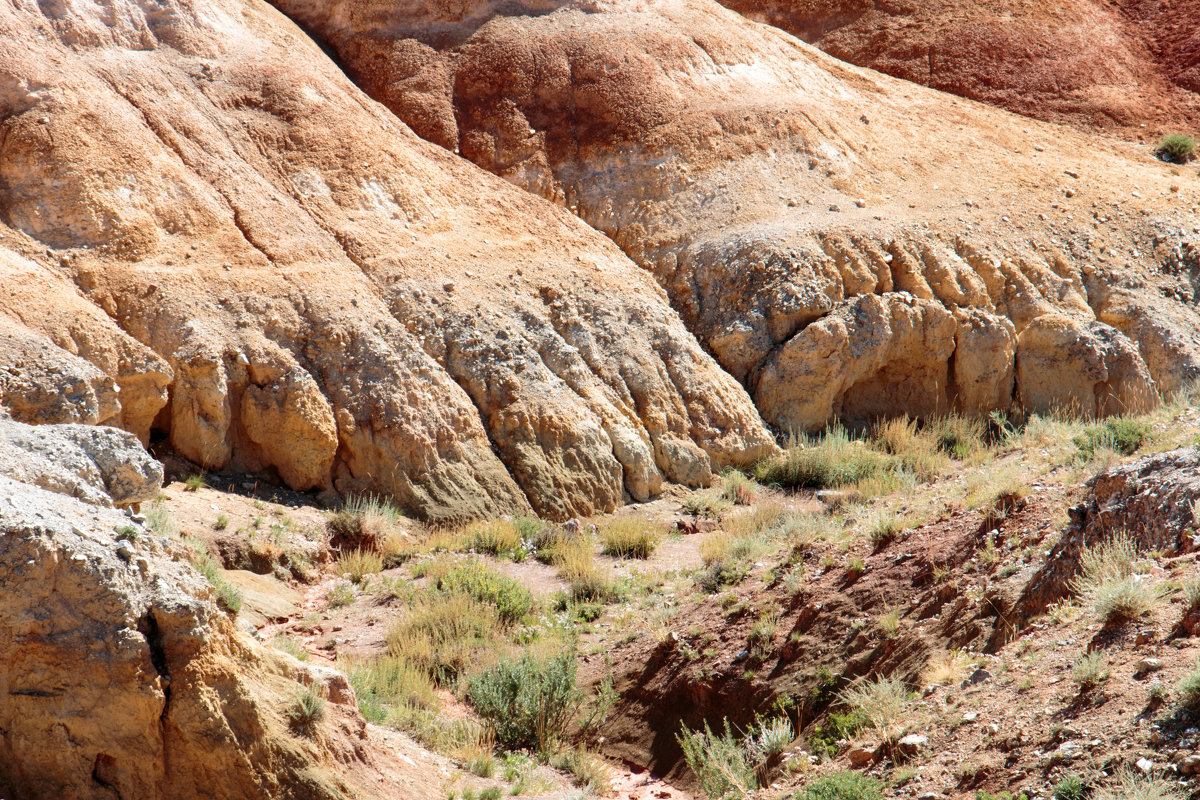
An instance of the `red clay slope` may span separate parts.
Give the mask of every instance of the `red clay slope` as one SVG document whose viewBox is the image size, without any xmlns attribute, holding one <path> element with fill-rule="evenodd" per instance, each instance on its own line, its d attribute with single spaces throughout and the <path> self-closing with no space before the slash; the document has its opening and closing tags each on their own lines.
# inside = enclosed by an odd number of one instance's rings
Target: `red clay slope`
<svg viewBox="0 0 1200 800">
<path fill-rule="evenodd" d="M 1149 138 L 1169 130 L 1198 130 L 1200 118 L 1200 0 L 1067 0 L 1050 4 L 1033 0 L 720 0 L 725 6 L 790 32 L 841 59 L 909 80 L 1036 118 Z"/>
</svg>

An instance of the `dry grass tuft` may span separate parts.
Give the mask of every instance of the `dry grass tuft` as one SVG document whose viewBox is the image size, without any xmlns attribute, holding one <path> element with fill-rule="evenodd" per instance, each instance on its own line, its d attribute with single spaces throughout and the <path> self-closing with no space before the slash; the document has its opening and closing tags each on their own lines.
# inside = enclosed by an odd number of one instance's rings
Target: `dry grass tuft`
<svg viewBox="0 0 1200 800">
<path fill-rule="evenodd" d="M 869 725 L 885 740 L 890 740 L 901 734 L 904 728 L 903 721 L 904 715 L 912 698 L 911 694 L 900 680 L 889 678 L 879 678 L 873 681 L 867 680 L 859 681 L 841 692 L 841 700 L 852 709 L 866 719 Z"/>
<path fill-rule="evenodd" d="M 596 562 L 594 549 L 590 539 L 580 536 L 569 539 L 557 549 L 554 562 L 557 567 L 558 575 L 570 584 L 569 593 L 573 600 L 591 602 L 608 602 L 616 596 L 615 587 L 610 577 Z"/>
<path fill-rule="evenodd" d="M 927 684 L 940 685 L 948 685 L 956 683 L 965 675 L 968 668 L 972 663 L 971 659 L 959 650 L 934 655 L 927 663 L 922 675 L 922 681 Z"/>
<path fill-rule="evenodd" d="M 619 558 L 649 559 L 665 532 L 662 525 L 631 516 L 614 518 L 599 529 L 599 536 L 603 553 Z"/>
<path fill-rule="evenodd" d="M 389 502 L 371 496 L 353 497 L 327 520 L 326 526 L 330 536 L 330 547 L 341 551 L 362 550 L 377 553 L 387 559 L 398 556 L 409 548 L 409 542 L 398 524 L 403 517 L 402 512 Z"/>
<path fill-rule="evenodd" d="M 1146 577 L 1137 573 L 1138 555 L 1136 545 L 1127 534 L 1118 534 L 1107 541 L 1086 550 L 1082 553 L 1080 574 L 1071 584 L 1072 590 L 1090 607 L 1097 618 L 1106 623 L 1135 619 L 1148 613 L 1155 607 L 1159 594 Z"/>
<path fill-rule="evenodd" d="M 761 488 L 752 478 L 737 470 L 730 469 L 723 474 L 724 486 L 722 492 L 722 499 L 735 505 L 752 505 L 760 492 Z"/>
<path fill-rule="evenodd" d="M 684 512 L 694 517 L 701 517 L 719 520 L 731 509 L 732 503 L 715 491 L 697 492 L 685 499 L 682 505 Z"/>
<path fill-rule="evenodd" d="M 755 468 L 755 476 L 759 481 L 790 489 L 807 488 L 820 489 L 854 485 L 863 480 L 890 471 L 895 471 L 899 463 L 895 457 L 874 450 L 865 442 L 851 437 L 842 426 L 833 426 L 823 435 L 816 437 L 798 434 L 792 436 L 783 454 L 759 463 Z"/>
<path fill-rule="evenodd" d="M 343 553 L 338 559 L 336 567 L 338 574 L 342 575 L 355 584 L 361 584 L 368 576 L 380 573 L 383 567 L 383 557 L 378 553 L 361 549 Z"/>
<path fill-rule="evenodd" d="M 1084 654 L 1074 662 L 1072 669 L 1072 678 L 1079 687 L 1081 691 L 1086 692 L 1095 688 L 1108 679 L 1111 673 L 1106 655 L 1100 651 L 1095 651 Z"/>
<path fill-rule="evenodd" d="M 414 597 L 407 616 L 398 620 L 387 633 L 385 640 L 390 654 L 423 670 L 440 685 L 450 685 L 470 667 L 477 667 L 489 652 L 494 656 L 492 645 L 502 627 L 498 612 L 494 606 L 464 594 L 421 594 Z"/>
<path fill-rule="evenodd" d="M 1093 800 L 1183 800 L 1179 790 L 1166 781 L 1138 775 L 1130 771 L 1122 769 L 1117 774 L 1117 785 L 1097 792 L 1092 795 Z"/>
<path fill-rule="evenodd" d="M 476 523 L 467 527 L 463 532 L 462 537 L 469 547 L 475 551 L 496 556 L 511 554 L 520 550 L 522 542 L 521 533 L 510 519 L 497 519 L 489 521 Z"/>
</svg>

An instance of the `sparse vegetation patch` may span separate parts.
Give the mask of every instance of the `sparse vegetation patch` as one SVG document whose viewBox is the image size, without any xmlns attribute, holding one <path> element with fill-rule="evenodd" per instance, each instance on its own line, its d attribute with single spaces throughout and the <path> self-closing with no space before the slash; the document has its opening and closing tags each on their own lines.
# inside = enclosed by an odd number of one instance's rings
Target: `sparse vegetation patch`
<svg viewBox="0 0 1200 800">
<path fill-rule="evenodd" d="M 1179 133 L 1174 133 L 1166 136 L 1161 140 L 1155 151 L 1156 156 L 1160 159 L 1171 163 L 1184 164 L 1193 158 L 1197 149 L 1197 141 L 1191 136 Z"/>
</svg>

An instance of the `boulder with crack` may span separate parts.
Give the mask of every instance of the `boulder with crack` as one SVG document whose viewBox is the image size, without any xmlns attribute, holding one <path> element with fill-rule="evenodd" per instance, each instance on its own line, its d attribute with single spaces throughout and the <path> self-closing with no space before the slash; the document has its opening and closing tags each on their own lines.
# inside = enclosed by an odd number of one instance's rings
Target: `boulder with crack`
<svg viewBox="0 0 1200 800">
<path fill-rule="evenodd" d="M 347 797 L 394 796 L 404 787 L 431 797 L 445 778 L 445 763 L 412 747 L 413 758 L 380 747 L 358 711 L 354 691 L 340 672 L 301 663 L 242 634 L 214 602 L 212 587 L 180 555 L 172 541 L 135 526 L 128 515 L 109 506 L 134 484 L 156 485 L 162 470 L 146 456 L 128 461 L 119 470 L 140 472 L 141 480 L 112 481 L 111 468 L 138 445 L 128 432 L 74 425 L 29 427 L 6 421 L 0 471 L 13 470 L 12 453 L 23 453 L 31 464 L 17 474 L 43 484 L 37 487 L 0 473 L 0 709 L 0 793 L 12 800 L 40 800 L 44 798 L 183 800 L 218 797 L 336 800 Z M 287 711 L 306 688 L 325 697 L 327 713 L 312 736 L 289 729 Z M 45 462 L 61 456 L 63 472 L 79 471 L 74 482 L 58 481 Z M 85 453 L 97 469 L 79 469 L 79 452 Z"/>
</svg>

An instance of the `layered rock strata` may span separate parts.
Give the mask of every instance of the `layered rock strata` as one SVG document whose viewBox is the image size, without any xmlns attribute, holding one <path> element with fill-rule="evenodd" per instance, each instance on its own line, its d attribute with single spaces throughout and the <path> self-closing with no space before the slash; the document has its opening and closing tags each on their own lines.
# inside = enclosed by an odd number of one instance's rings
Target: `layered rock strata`
<svg viewBox="0 0 1200 800">
<path fill-rule="evenodd" d="M 1135 136 L 1166 130 L 1190 130 L 1200 123 L 1200 29 L 1193 23 L 1200 10 L 1196 0 L 1161 2 L 1074 0 L 1059 3 L 940 0 L 902 0 L 884 3 L 854 0 L 720 0 L 725 6 L 788 31 L 841 59 L 898 77 L 1041 119 L 1099 128 L 1122 128 Z"/>
</svg>

